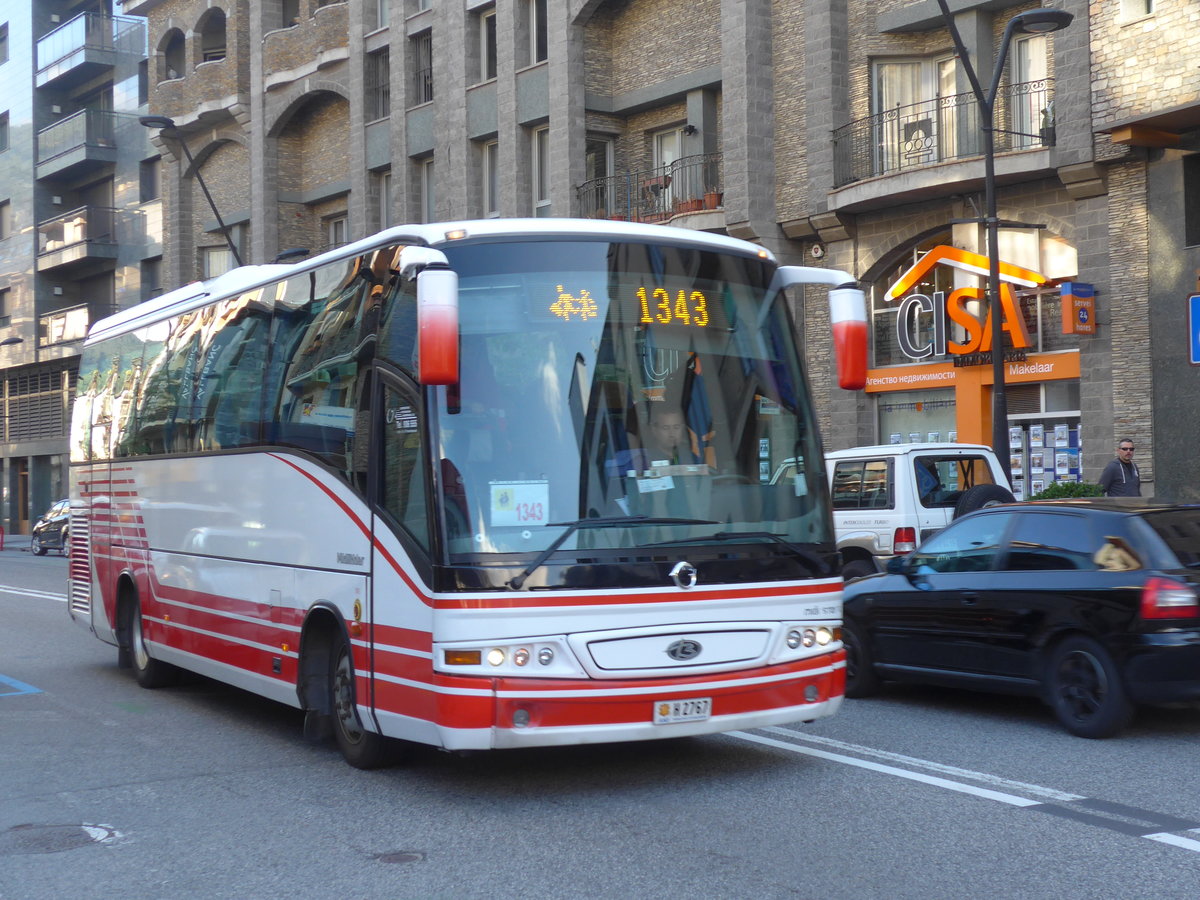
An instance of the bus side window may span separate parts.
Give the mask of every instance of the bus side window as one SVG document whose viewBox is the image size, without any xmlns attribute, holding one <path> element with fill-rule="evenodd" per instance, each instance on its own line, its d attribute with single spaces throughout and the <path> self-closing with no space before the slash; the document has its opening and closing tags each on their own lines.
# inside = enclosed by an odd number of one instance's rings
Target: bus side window
<svg viewBox="0 0 1200 900">
<path fill-rule="evenodd" d="M 276 334 L 286 334 L 286 342 L 271 347 L 291 361 L 279 384 L 267 439 L 271 444 L 309 451 L 350 480 L 355 438 L 355 402 L 358 395 L 360 328 L 372 284 L 363 274 L 365 256 L 329 264 L 313 272 L 313 302 L 299 310 L 286 310 L 276 303 Z"/>
<path fill-rule="evenodd" d="M 380 412 L 382 432 L 379 471 L 381 504 L 402 527 L 427 551 L 430 543 L 425 476 L 427 469 L 425 446 L 422 440 L 420 417 L 415 400 L 406 396 L 391 386 L 386 386 L 382 392 L 383 402 Z"/>
</svg>

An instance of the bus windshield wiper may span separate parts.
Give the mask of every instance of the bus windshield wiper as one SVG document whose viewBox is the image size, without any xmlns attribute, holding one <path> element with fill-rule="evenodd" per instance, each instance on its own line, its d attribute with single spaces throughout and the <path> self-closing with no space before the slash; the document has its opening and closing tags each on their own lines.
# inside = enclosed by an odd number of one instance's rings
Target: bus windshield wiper
<svg viewBox="0 0 1200 900">
<path fill-rule="evenodd" d="M 777 533 L 762 531 L 748 531 L 744 532 L 730 531 L 722 531 L 710 535 L 659 543 L 652 546 L 667 546 L 675 544 L 715 542 L 725 542 L 737 540 L 770 541 L 781 544 L 803 559 L 811 566 L 820 569 L 823 564 L 820 558 L 802 545 L 796 543 Z"/>
<path fill-rule="evenodd" d="M 720 523 L 712 520 L 666 517 L 654 517 L 642 515 L 586 518 L 569 522 L 549 523 L 549 527 L 564 527 L 566 530 L 538 555 L 523 571 L 508 582 L 508 587 L 513 590 L 520 590 L 529 576 L 535 571 L 575 532 L 582 529 L 648 525 L 711 525 Z"/>
</svg>

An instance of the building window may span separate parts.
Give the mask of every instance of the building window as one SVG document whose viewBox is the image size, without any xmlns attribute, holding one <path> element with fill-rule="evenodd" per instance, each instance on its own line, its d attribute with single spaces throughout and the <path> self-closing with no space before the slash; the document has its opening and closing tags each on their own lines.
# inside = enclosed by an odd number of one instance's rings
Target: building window
<svg viewBox="0 0 1200 900">
<path fill-rule="evenodd" d="M 236 264 L 234 258 L 227 245 L 222 245 L 218 247 L 209 247 L 201 248 L 202 260 L 202 278 L 208 279 L 232 270 Z"/>
<path fill-rule="evenodd" d="M 1155 10 L 1154 0 L 1121 0 L 1121 18 L 1127 19 L 1139 18 L 1153 14 Z"/>
<path fill-rule="evenodd" d="M 163 291 L 161 280 L 162 260 L 161 256 L 143 260 L 140 265 L 141 273 L 141 299 L 144 300 L 159 296 Z"/>
<path fill-rule="evenodd" d="M 478 13 L 479 47 L 480 60 L 479 81 L 494 80 L 497 76 L 497 47 L 496 12 L 494 7 Z"/>
<path fill-rule="evenodd" d="M 616 198 L 612 196 L 610 181 L 612 175 L 613 143 L 611 139 L 589 135 L 586 140 L 585 151 L 585 179 L 581 199 L 585 212 L 597 212 L 611 216 L 628 213 L 628 211 L 615 208 Z M 614 208 L 610 208 L 610 197 L 613 201 Z"/>
<path fill-rule="evenodd" d="M 1053 109 L 1047 88 L 1049 74 L 1047 58 L 1047 37 L 1043 34 L 1021 37 L 1013 43 L 1013 62 L 1010 110 L 1013 147 L 1019 149 L 1052 144 L 1047 129 L 1053 127 Z"/>
<path fill-rule="evenodd" d="M 411 38 L 412 84 L 412 106 L 431 102 L 433 98 L 432 31 L 427 31 Z"/>
<path fill-rule="evenodd" d="M 300 16 L 299 11 L 299 0 L 282 0 L 281 5 L 281 26 L 286 28 L 298 25 Z"/>
<path fill-rule="evenodd" d="M 1183 168 L 1185 245 L 1191 247 L 1200 246 L 1200 154 L 1193 154 L 1183 158 L 1182 163 Z"/>
<path fill-rule="evenodd" d="M 6 111 L 0 114 L 0 153 L 9 149 L 9 113 Z"/>
<path fill-rule="evenodd" d="M 327 219 L 325 224 L 327 241 L 327 248 L 331 249 L 342 246 L 348 242 L 348 220 L 347 215 L 343 214 L 332 218 Z"/>
<path fill-rule="evenodd" d="M 11 314 L 10 310 L 11 294 L 11 288 L 5 287 L 0 289 L 0 327 L 8 327 L 11 323 Z"/>
<path fill-rule="evenodd" d="M 390 117 L 390 52 L 388 47 L 366 55 L 365 86 L 365 114 L 368 122 Z"/>
<path fill-rule="evenodd" d="M 156 156 L 151 159 L 143 160 L 140 164 L 140 179 L 139 202 L 144 203 L 159 199 L 161 195 L 161 157 Z"/>
<path fill-rule="evenodd" d="M 4 23 L 0 25 L 0 65 L 9 59 L 8 36 L 8 24 Z"/>
<path fill-rule="evenodd" d="M 433 157 L 428 157 L 420 161 L 421 193 L 421 222 L 436 222 L 435 170 Z"/>
<path fill-rule="evenodd" d="M 390 0 L 375 0 L 373 7 L 375 15 L 374 29 L 381 29 L 389 26 L 390 14 Z"/>
<path fill-rule="evenodd" d="M 11 202 L 8 200 L 0 201 L 0 240 L 4 240 L 12 236 L 12 232 L 13 226 Z"/>
<path fill-rule="evenodd" d="M 392 204 L 391 169 L 385 169 L 373 174 L 376 197 L 376 206 L 378 226 L 380 230 L 389 227 L 392 223 Z"/>
<path fill-rule="evenodd" d="M 161 80 L 170 80 L 182 78 L 185 72 L 186 43 L 183 33 L 178 29 L 171 29 L 164 37 L 162 44 L 162 63 L 163 67 Z"/>
<path fill-rule="evenodd" d="M 963 107 L 962 116 L 958 104 L 940 101 L 958 95 L 954 57 L 928 59 L 879 61 L 873 65 L 874 147 L 874 172 L 879 174 L 938 162 L 978 151 L 960 148 L 963 126 L 968 125 L 977 143 L 974 107 Z"/>
<path fill-rule="evenodd" d="M 499 157 L 497 141 L 490 141 L 483 144 L 482 149 L 482 176 L 483 213 L 485 217 L 495 217 L 499 215 L 498 202 L 498 179 Z"/>
<path fill-rule="evenodd" d="M 201 26 L 201 56 L 203 62 L 222 60 L 226 57 L 226 19 L 224 11 L 218 8 L 212 8 Z"/>
<path fill-rule="evenodd" d="M 546 217 L 550 216 L 549 127 L 543 127 L 533 130 L 531 151 L 533 194 L 533 212 L 536 217 Z"/>
<path fill-rule="evenodd" d="M 547 0 L 525 0 L 526 29 L 529 43 L 529 64 L 535 64 L 545 61 L 548 57 L 548 48 L 547 27 L 548 23 Z"/>
</svg>

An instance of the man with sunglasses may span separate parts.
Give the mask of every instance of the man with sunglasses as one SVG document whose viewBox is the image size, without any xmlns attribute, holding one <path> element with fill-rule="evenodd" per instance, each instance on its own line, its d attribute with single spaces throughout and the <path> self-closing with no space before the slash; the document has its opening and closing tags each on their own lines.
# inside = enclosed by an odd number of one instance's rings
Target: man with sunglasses
<svg viewBox="0 0 1200 900">
<path fill-rule="evenodd" d="M 1118 441 L 1116 458 L 1108 463 L 1102 473 L 1098 482 L 1105 495 L 1111 497 L 1140 497 L 1140 475 L 1137 465 L 1133 462 L 1134 442 L 1127 438 Z"/>
</svg>

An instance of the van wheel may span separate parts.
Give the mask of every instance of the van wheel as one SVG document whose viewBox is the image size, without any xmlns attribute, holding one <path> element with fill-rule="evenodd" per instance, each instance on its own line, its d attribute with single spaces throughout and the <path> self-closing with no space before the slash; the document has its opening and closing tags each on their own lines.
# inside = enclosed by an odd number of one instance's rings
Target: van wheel
<svg viewBox="0 0 1200 900">
<path fill-rule="evenodd" d="M 350 765 L 362 769 L 377 769 L 389 762 L 394 754 L 394 748 L 391 741 L 383 736 L 365 729 L 357 712 L 355 678 L 350 646 L 345 637 L 338 637 L 331 655 L 332 665 L 330 680 L 333 710 L 333 728 L 337 744 L 343 756 Z"/>
<path fill-rule="evenodd" d="M 848 619 L 843 622 L 842 631 L 843 644 L 846 652 L 846 667 L 845 696 L 852 699 L 866 697 L 876 694 L 880 687 L 880 680 L 874 669 L 872 656 L 858 625 Z"/>
<path fill-rule="evenodd" d="M 862 578 L 877 572 L 876 568 L 870 561 L 861 559 L 855 559 L 847 562 L 843 567 L 842 573 L 845 581 L 848 582 Z"/>
<path fill-rule="evenodd" d="M 962 493 L 955 506 L 954 519 L 976 510 L 1005 503 L 1015 502 L 1015 496 L 1004 487 L 994 484 L 981 484 L 973 487 Z"/>
<path fill-rule="evenodd" d="M 143 634 L 143 625 L 139 602 L 134 599 L 130 618 L 127 639 L 132 664 L 137 682 L 142 688 L 153 689 L 168 686 L 177 681 L 178 671 L 174 666 L 155 659 L 150 656 Z"/>
<path fill-rule="evenodd" d="M 1049 701 L 1060 723 L 1071 733 L 1084 738 L 1104 738 L 1113 736 L 1123 729 L 1133 717 L 1134 707 L 1126 693 L 1119 673 L 1109 654 L 1099 643 L 1084 635 L 1068 637 L 1052 650 L 1046 676 L 1046 689 Z"/>
</svg>

